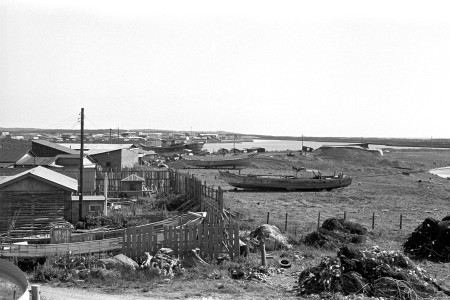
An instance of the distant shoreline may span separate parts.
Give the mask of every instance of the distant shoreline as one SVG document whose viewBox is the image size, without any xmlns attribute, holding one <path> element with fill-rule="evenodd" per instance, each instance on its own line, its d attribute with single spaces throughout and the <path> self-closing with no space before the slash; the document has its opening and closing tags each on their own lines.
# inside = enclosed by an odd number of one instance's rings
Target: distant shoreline
<svg viewBox="0 0 450 300">
<path fill-rule="evenodd" d="M 433 148 L 450 148 L 450 139 L 424 139 L 402 138 L 366 138 L 344 137 L 304 137 L 303 136 L 303 141 L 324 142 L 331 142 L 354 143 L 363 143 L 384 145 L 389 146 L 396 147 L 410 147 Z M 302 138 L 294 137 L 286 137 L 264 136 L 259 136 L 253 135 L 252 137 L 253 139 L 276 140 L 288 140 L 301 141 Z"/>
</svg>

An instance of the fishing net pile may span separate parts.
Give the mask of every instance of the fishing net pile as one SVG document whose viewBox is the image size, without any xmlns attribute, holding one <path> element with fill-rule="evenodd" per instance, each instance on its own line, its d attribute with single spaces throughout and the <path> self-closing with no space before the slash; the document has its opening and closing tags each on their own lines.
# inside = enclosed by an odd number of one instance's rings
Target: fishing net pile
<svg viewBox="0 0 450 300">
<path fill-rule="evenodd" d="M 426 218 L 411 234 L 407 239 L 403 246 L 405 252 L 415 257 L 444 262 L 450 262 L 450 216 L 448 216 L 439 221 L 432 218 Z"/>
<path fill-rule="evenodd" d="M 382 251 L 377 247 L 363 251 L 354 249 L 347 247 L 342 247 L 337 253 L 337 257 L 326 257 L 316 266 L 306 269 L 299 275 L 298 282 L 298 291 L 300 295 L 311 294 L 320 294 L 339 293 L 345 295 L 362 294 L 369 297 L 381 297 L 389 299 L 417 299 L 433 297 L 438 293 L 438 286 L 433 279 L 427 276 L 425 271 L 419 267 L 415 265 L 412 261 L 399 251 Z"/>
<path fill-rule="evenodd" d="M 259 241 L 263 239 L 265 240 L 266 247 L 268 250 L 283 249 L 291 249 L 292 245 L 288 241 L 287 237 L 283 235 L 277 226 L 267 224 L 263 224 L 258 227 L 253 231 L 249 233 L 250 243 L 254 246 L 259 245 Z"/>
<path fill-rule="evenodd" d="M 364 243 L 366 239 L 367 229 L 360 224 L 337 218 L 329 218 L 324 221 L 321 227 L 320 227 L 315 231 L 305 236 L 305 244 L 323 248 L 333 249 L 341 247 L 350 243 L 357 244 Z"/>
</svg>

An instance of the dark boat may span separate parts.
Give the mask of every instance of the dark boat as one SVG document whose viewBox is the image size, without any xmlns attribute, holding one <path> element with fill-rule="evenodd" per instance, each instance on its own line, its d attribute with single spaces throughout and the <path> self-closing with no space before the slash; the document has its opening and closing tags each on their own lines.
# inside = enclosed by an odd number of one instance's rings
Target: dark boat
<svg viewBox="0 0 450 300">
<path fill-rule="evenodd" d="M 224 168 L 228 167 L 232 168 L 248 166 L 252 161 L 254 155 L 243 154 L 239 155 L 219 155 L 197 156 L 185 156 L 184 159 L 185 163 L 191 166 L 205 168 Z"/>
<path fill-rule="evenodd" d="M 205 143 L 204 141 L 193 141 L 187 140 L 185 145 L 185 149 L 191 150 L 194 154 L 201 152 L 202 149 Z"/>
<path fill-rule="evenodd" d="M 183 152 L 185 148 L 185 143 L 183 143 L 172 141 L 167 141 L 163 140 L 161 146 L 140 144 L 141 148 L 148 151 L 153 151 L 158 154 L 163 155 L 168 155 L 179 154 L 183 153 Z"/>
<path fill-rule="evenodd" d="M 318 190 L 332 190 L 332 189 L 345 187 L 350 185 L 352 181 L 352 178 L 343 174 L 327 176 L 317 175 L 310 177 L 301 177 L 278 175 L 254 175 L 250 174 L 246 175 L 240 175 L 232 173 L 228 171 L 219 171 L 221 178 L 230 185 L 238 188 L 258 190 L 282 189 L 293 190 L 311 191 Z"/>
</svg>

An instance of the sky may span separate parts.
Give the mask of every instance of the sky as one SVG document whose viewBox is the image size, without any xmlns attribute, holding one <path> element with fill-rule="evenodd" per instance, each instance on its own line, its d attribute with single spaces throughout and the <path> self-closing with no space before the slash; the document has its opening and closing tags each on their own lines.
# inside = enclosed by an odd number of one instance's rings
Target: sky
<svg viewBox="0 0 450 300">
<path fill-rule="evenodd" d="M 284 136 L 450 138 L 450 133 L 447 129 L 450 97 L 450 20 L 446 1 L 348 1 L 242 1 L 154 1 L 46 0 L 40 1 L 0 0 L 0 127 L 30 127 L 48 129 L 66 129 L 79 128 L 78 120 L 81 108 L 86 112 L 86 129 L 154 129 L 196 131 L 223 131 Z"/>
</svg>

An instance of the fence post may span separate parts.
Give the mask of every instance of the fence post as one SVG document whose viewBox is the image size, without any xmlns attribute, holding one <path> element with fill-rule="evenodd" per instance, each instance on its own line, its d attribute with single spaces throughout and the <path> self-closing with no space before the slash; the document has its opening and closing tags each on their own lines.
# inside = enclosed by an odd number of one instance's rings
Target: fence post
<svg viewBox="0 0 450 300">
<path fill-rule="evenodd" d="M 400 230 L 402 230 L 402 220 L 403 218 L 402 214 L 400 214 Z"/>
<path fill-rule="evenodd" d="M 374 230 L 375 220 L 375 213 L 373 213 L 372 220 L 372 230 Z"/>
<path fill-rule="evenodd" d="M 31 285 L 32 296 L 32 300 L 40 300 L 40 294 L 39 287 L 41 286 L 37 285 Z"/>
<path fill-rule="evenodd" d="M 346 219 L 346 211 L 344 211 L 344 222 Z"/>
<path fill-rule="evenodd" d="M 287 230 L 288 217 L 288 213 L 286 213 L 285 218 L 285 233 Z"/>
<path fill-rule="evenodd" d="M 320 226 L 320 212 L 319 210 L 318 215 L 317 228 L 321 227 Z"/>
<path fill-rule="evenodd" d="M 267 212 L 267 224 L 269 224 L 269 220 L 270 212 Z"/>
</svg>

